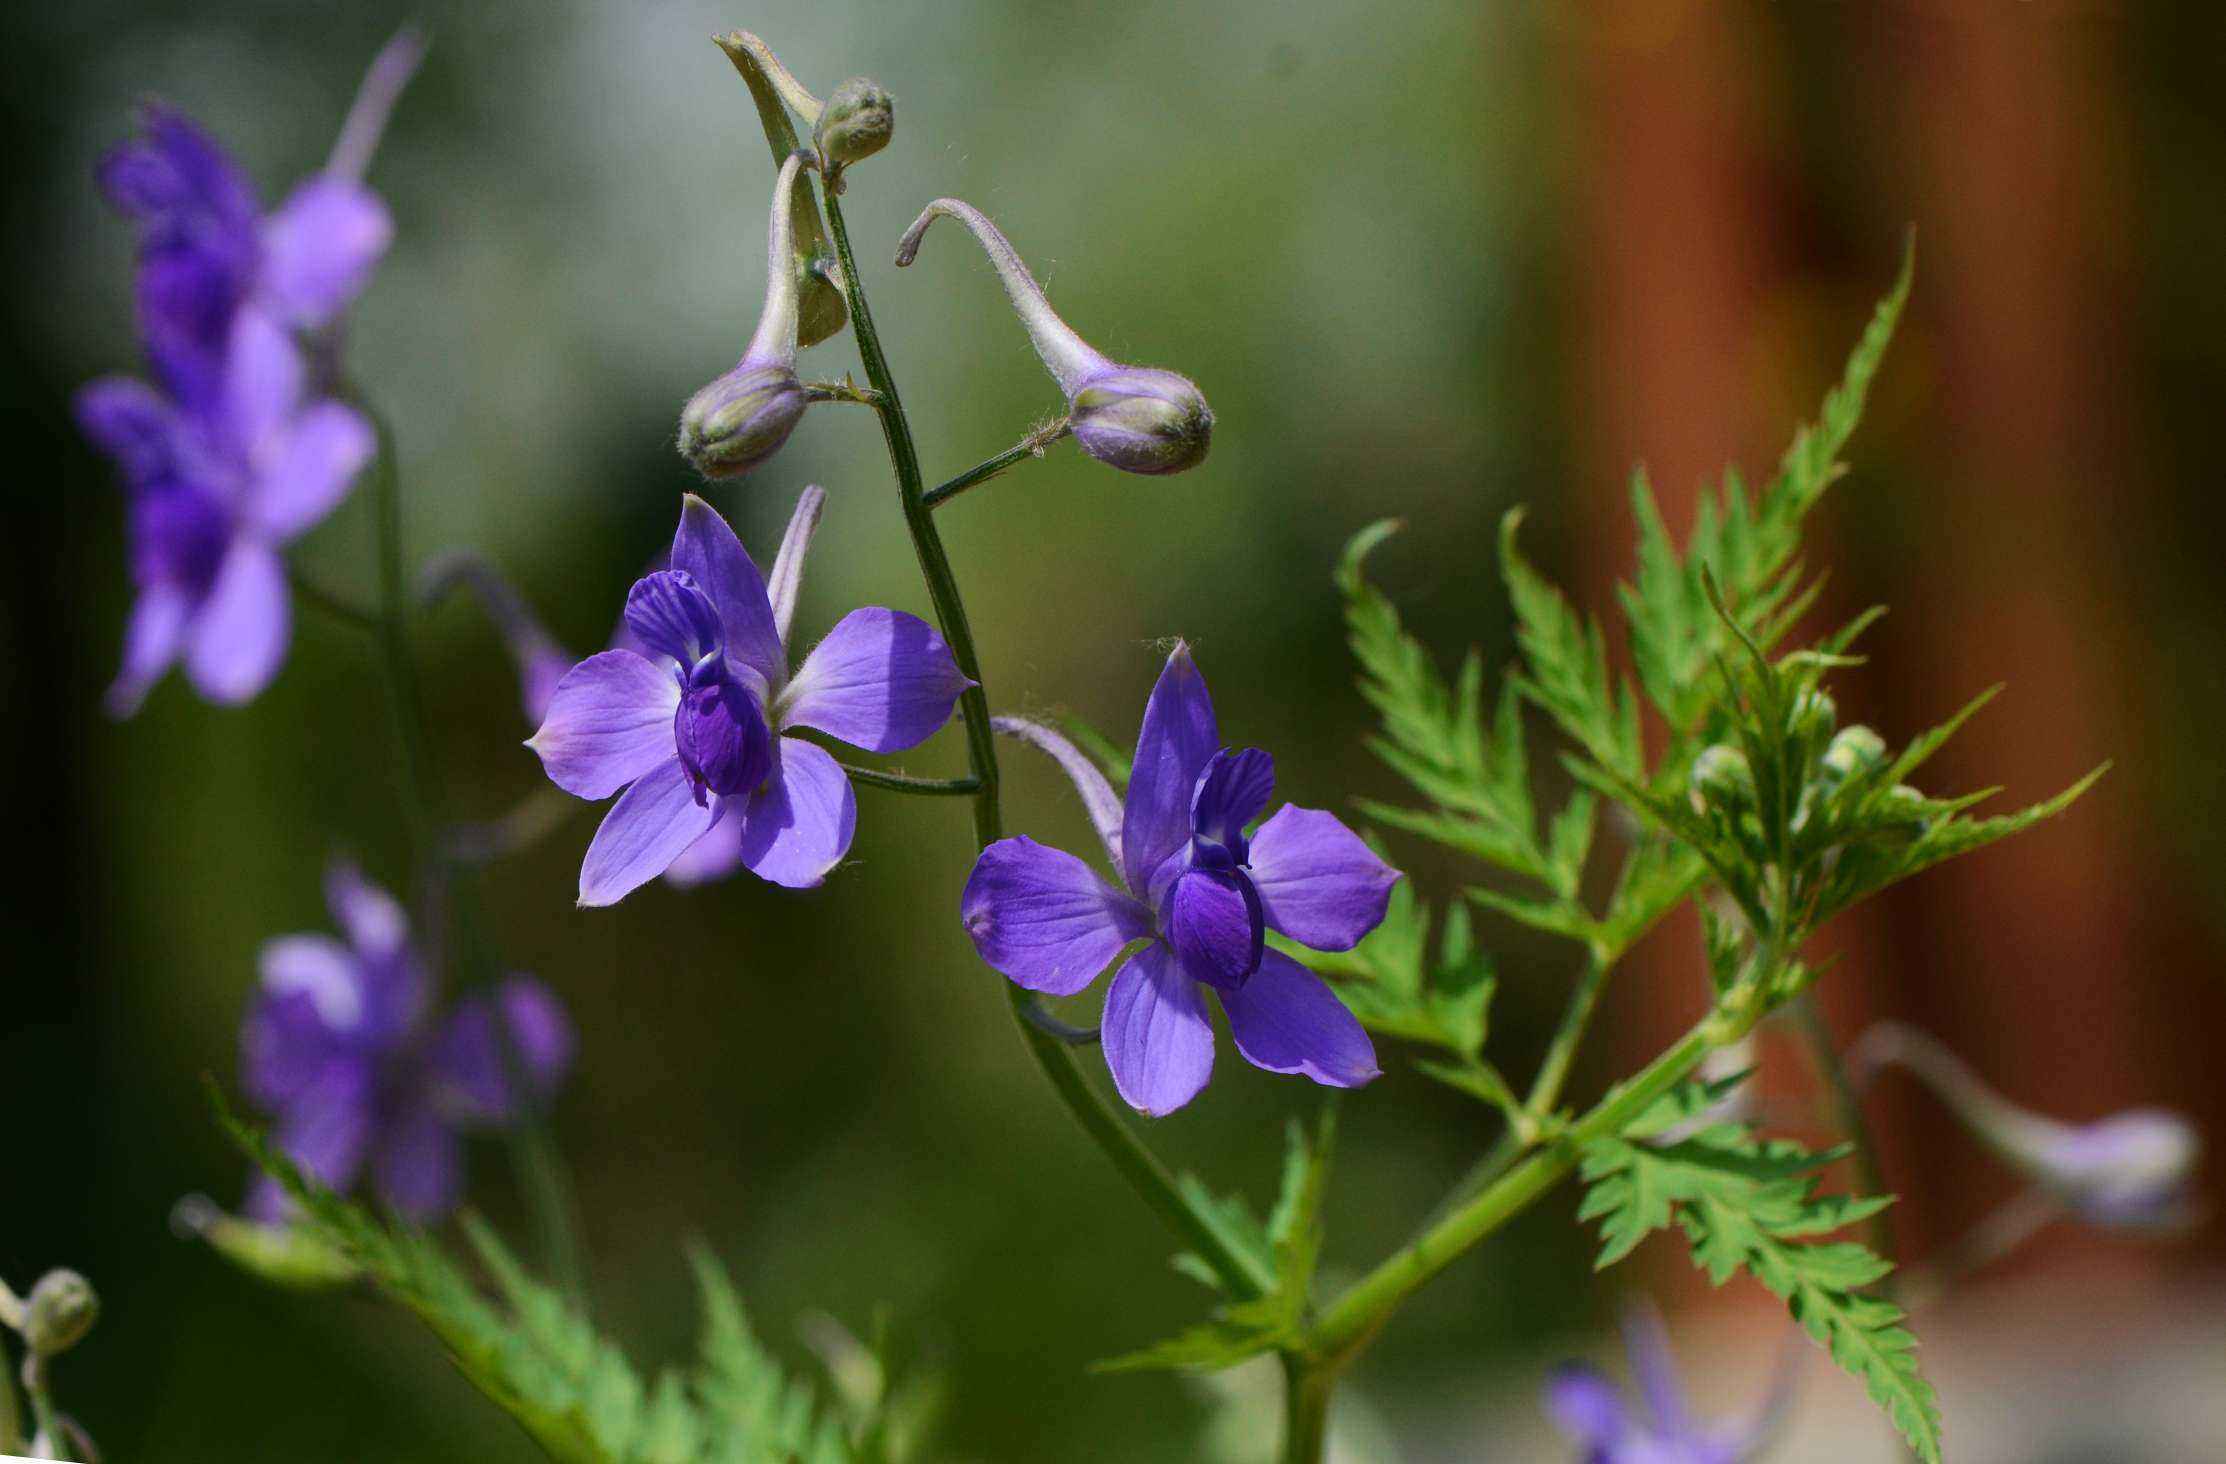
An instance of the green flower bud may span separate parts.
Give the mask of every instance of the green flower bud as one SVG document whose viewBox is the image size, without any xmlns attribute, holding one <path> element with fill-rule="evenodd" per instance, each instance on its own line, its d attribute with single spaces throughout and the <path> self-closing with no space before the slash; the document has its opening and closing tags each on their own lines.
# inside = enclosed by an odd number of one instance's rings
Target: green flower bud
<svg viewBox="0 0 2226 1464">
<path fill-rule="evenodd" d="M 1872 729 L 1859 724 L 1843 729 L 1835 736 L 1821 759 L 1821 768 L 1829 781 L 1843 781 L 1874 769 L 1883 763 L 1887 749 L 1883 738 Z"/>
<path fill-rule="evenodd" d="M 780 362 L 754 363 L 746 361 L 697 391 L 685 405 L 680 422 L 677 448 L 707 478 L 739 477 L 769 458 L 782 447 L 812 401 L 793 369 Z"/>
<path fill-rule="evenodd" d="M 1705 749 L 1695 760 L 1690 775 L 1691 798 L 1696 811 L 1704 812 L 1711 807 L 1729 813 L 1751 806 L 1756 795 L 1751 768 L 1744 753 L 1728 745 L 1718 744 Z"/>
<path fill-rule="evenodd" d="M 1926 806 L 1931 801 L 1919 790 L 1908 784 L 1899 784 L 1888 790 L 1880 804 L 1882 810 L 1892 821 L 1920 828 L 1931 822 Z"/>
<path fill-rule="evenodd" d="M 1802 691 L 1794 702 L 1792 728 L 1795 735 L 1814 744 L 1822 742 L 1831 735 L 1836 723 L 1837 709 L 1833 699 L 1820 688 L 1811 687 Z"/>
<path fill-rule="evenodd" d="M 91 1285 L 81 1274 L 65 1269 L 56 1269 L 39 1278 L 26 1299 L 22 1332 L 29 1350 L 38 1357 L 50 1356 L 69 1350 L 89 1332 L 99 1317 L 99 1301 Z"/>
<path fill-rule="evenodd" d="M 818 118 L 814 138 L 823 159 L 835 168 L 848 166 L 884 149 L 893 134 L 893 97 L 886 89 L 868 78 L 856 77 L 841 83 L 828 98 Z"/>
</svg>

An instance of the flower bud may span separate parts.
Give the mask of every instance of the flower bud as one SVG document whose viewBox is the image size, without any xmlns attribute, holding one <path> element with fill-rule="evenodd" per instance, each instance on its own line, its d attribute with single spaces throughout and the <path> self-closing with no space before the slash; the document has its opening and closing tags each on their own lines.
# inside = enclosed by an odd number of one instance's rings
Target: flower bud
<svg viewBox="0 0 2226 1464">
<path fill-rule="evenodd" d="M 1705 748 L 1695 759 L 1690 776 L 1691 800 L 1696 811 L 1705 812 L 1711 807 L 1726 813 L 1733 813 L 1751 806 L 1756 795 L 1751 768 L 1743 752 L 1723 743 Z"/>
<path fill-rule="evenodd" d="M 1822 688 L 1810 687 L 1802 690 L 1795 700 L 1792 716 L 1792 728 L 1794 735 L 1813 744 L 1822 742 L 1831 735 L 1836 723 L 1836 703 Z"/>
<path fill-rule="evenodd" d="M 792 185 L 800 175 L 802 155 L 793 153 L 784 163 L 775 186 L 768 227 L 767 293 L 757 328 L 738 365 L 691 396 L 682 413 L 677 444 L 681 454 L 707 478 L 741 476 L 771 457 L 783 446 L 813 399 L 795 374 L 798 345 L 798 279 L 792 254 Z"/>
<path fill-rule="evenodd" d="M 1213 415 L 1197 385 L 1175 372 L 1117 364 L 1088 345 L 1052 310 L 1042 290 L 1003 234 L 981 212 L 958 200 L 947 198 L 932 202 L 901 238 L 895 263 L 910 266 L 928 226 L 938 217 L 955 217 L 971 231 L 991 261 L 1040 358 L 1067 397 L 1073 434 L 1086 453 L 1119 470 L 1149 475 L 1183 472 L 1203 461 L 1210 446 Z"/>
<path fill-rule="evenodd" d="M 1125 368 L 1096 377 L 1074 395 L 1070 404 L 1072 434 L 1085 452 L 1119 470 L 1146 475 L 1165 475 L 1184 471 L 1204 460 L 1210 444 L 1213 415 L 1200 390 L 1184 376 L 1156 368 Z"/>
<path fill-rule="evenodd" d="M 785 443 L 812 400 L 793 369 L 778 363 L 752 364 L 747 360 L 696 392 L 685 405 L 680 421 L 678 449 L 708 479 L 743 475 L 774 455 Z"/>
<path fill-rule="evenodd" d="M 884 149 L 893 134 L 893 98 L 886 89 L 868 78 L 856 77 L 839 84 L 826 100 L 815 127 L 815 141 L 824 160 L 835 168 L 845 167 Z"/>
<path fill-rule="evenodd" d="M 2022 1108 L 1985 1085 L 1955 1054 L 1929 1035 L 1897 1023 L 1880 1023 L 1862 1038 L 1851 1065 L 1861 1073 L 1892 1063 L 1903 1066 L 1927 1084 L 1982 1143 L 2089 1224 L 2103 1228 L 2149 1230 L 2173 1228 L 2192 1217 L 2188 1190 L 2201 1149 L 2200 1136 L 2186 1117 L 2170 1111 L 2148 1108 L 2126 1110 L 2085 1124 L 2068 1124 Z"/>
<path fill-rule="evenodd" d="M 50 1356 L 69 1350 L 89 1332 L 99 1317 L 99 1301 L 91 1285 L 82 1275 L 64 1268 L 44 1274 L 35 1284 L 25 1302 L 22 1332 L 29 1350 L 37 1356 Z"/>
<path fill-rule="evenodd" d="M 1872 770 L 1884 762 L 1887 749 L 1883 738 L 1871 728 L 1858 724 L 1842 729 L 1833 739 L 1821 759 L 1821 768 L 1828 782 L 1841 782 Z"/>
</svg>

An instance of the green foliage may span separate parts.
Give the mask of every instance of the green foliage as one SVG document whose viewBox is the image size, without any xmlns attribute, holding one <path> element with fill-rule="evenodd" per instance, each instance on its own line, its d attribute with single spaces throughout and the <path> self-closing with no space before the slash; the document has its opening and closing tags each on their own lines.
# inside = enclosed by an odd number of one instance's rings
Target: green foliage
<svg viewBox="0 0 2226 1464">
<path fill-rule="evenodd" d="M 488 1226 L 467 1217 L 465 1234 L 495 1293 L 487 1296 L 462 1266 L 425 1232 L 381 1220 L 316 1184 L 259 1133 L 226 1113 L 218 1097 L 220 1116 L 236 1141 L 297 1202 L 301 1228 L 420 1320 L 441 1343 L 459 1371 L 564 1464 L 891 1464 L 915 1456 L 917 1429 L 891 1428 L 879 1405 L 846 1413 L 824 1403 L 809 1384 L 790 1378 L 756 1338 L 724 1271 L 700 1246 L 691 1253 L 704 1312 L 699 1361 L 686 1373 L 666 1369 L 649 1384 L 566 1296 L 532 1278 Z"/>
<path fill-rule="evenodd" d="M 1923 1459 L 1940 1459 L 1940 1418 L 1936 1393 L 1917 1371 L 1915 1344 L 1898 1306 L 1865 1290 L 1889 1274 L 1892 1264 L 1857 1242 L 1821 1239 L 1878 1213 L 1891 1199 L 1817 1194 L 1817 1173 L 1846 1154 L 1844 1147 L 1814 1154 L 1790 1142 L 1760 1139 L 1744 1124 L 1708 1121 L 1708 1112 L 1738 1079 L 1718 1084 L 1687 1083 L 1661 1101 L 1625 1135 L 1591 1142 L 1581 1151 L 1581 1173 L 1588 1188 L 1578 1216 L 1598 1222 L 1603 1242 L 1597 1264 L 1603 1268 L 1625 1258 L 1646 1236 L 1675 1224 L 1685 1234 L 1695 1263 L 1717 1284 L 1744 1270 L 1787 1303 L 1793 1316 L 1842 1368 L 1861 1381 Z"/>
<path fill-rule="evenodd" d="M 1263 1226 L 1239 1197 L 1216 1198 L 1187 1176 L 1183 1184 L 1225 1232 L 1252 1253 L 1265 1257 L 1275 1278 L 1273 1287 L 1257 1299 L 1229 1301 L 1216 1308 L 1207 1320 L 1152 1346 L 1095 1364 L 1098 1371 L 1117 1372 L 1160 1369 L 1219 1370 L 1266 1351 L 1297 1345 L 1302 1336 L 1323 1241 L 1321 1213 L 1334 1143 L 1335 1099 L 1325 1099 L 1320 1125 L 1312 1137 L 1297 1120 L 1288 1124 L 1285 1161 L 1278 1198 Z M 1196 1257 L 1178 1256 L 1178 1268 L 1218 1289 L 1218 1280 Z"/>
</svg>

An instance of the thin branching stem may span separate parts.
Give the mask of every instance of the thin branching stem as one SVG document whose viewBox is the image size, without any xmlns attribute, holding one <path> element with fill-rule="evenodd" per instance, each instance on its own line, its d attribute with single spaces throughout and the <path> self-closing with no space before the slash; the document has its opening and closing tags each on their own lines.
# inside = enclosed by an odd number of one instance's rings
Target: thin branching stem
<svg viewBox="0 0 2226 1464">
<path fill-rule="evenodd" d="M 854 783 L 896 792 L 929 796 L 975 796 L 981 791 L 979 779 L 972 776 L 957 778 L 926 778 L 842 762 L 843 773 Z"/>
<path fill-rule="evenodd" d="M 897 482 L 901 509 L 941 631 L 961 672 L 976 683 L 959 698 L 973 774 L 979 785 L 972 795 L 977 847 L 986 847 L 1002 835 L 1002 822 L 996 749 L 974 641 L 954 572 L 929 509 L 912 433 L 874 324 L 839 201 L 823 189 L 821 194 L 839 262 L 860 357 Z M 1038 1026 L 1028 1014 L 1037 1004 L 1033 994 L 1006 983 L 1016 1025 L 1043 1072 L 1078 1123 L 1155 1213 L 1216 1272 L 1233 1295 L 1250 1300 L 1265 1294 L 1274 1279 L 1222 1238 L 1214 1224 L 1192 1204 L 1167 1168 L 1086 1078 L 1070 1045 Z"/>
<path fill-rule="evenodd" d="M 967 490 L 999 476 L 1022 461 L 1040 459 L 1048 447 L 1068 434 L 1071 429 L 1071 419 L 1062 417 L 1024 437 L 1020 442 L 927 491 L 924 496 L 925 505 L 931 509 L 938 508 Z"/>
</svg>

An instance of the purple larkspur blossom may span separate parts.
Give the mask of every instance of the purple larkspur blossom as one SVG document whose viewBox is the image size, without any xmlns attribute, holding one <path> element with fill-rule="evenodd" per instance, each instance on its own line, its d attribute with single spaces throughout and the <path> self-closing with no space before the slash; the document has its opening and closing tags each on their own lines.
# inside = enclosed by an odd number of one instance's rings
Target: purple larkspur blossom
<svg viewBox="0 0 2226 1464">
<path fill-rule="evenodd" d="M 1575 1362 L 1556 1369 L 1546 1385 L 1545 1402 L 1549 1415 L 1580 1449 L 1579 1464 L 1738 1464 L 1758 1456 L 1789 1402 L 1801 1352 L 1798 1337 L 1784 1349 L 1760 1409 L 1750 1420 L 1731 1426 L 1705 1424 L 1693 1417 L 1660 1314 L 1652 1306 L 1636 1305 L 1626 1310 L 1622 1325 L 1627 1356 L 1638 1388 L 1641 1408 L 1631 1409 L 1617 1385 L 1596 1367 Z"/>
<path fill-rule="evenodd" d="M 1040 358 L 1067 398 L 1070 427 L 1079 445 L 1091 456 L 1120 470 L 1145 475 L 1166 475 L 1185 471 L 1203 461 L 1209 450 L 1214 417 L 1200 389 L 1189 379 L 1169 370 L 1118 364 L 1089 346 L 1051 307 L 1042 289 L 1007 239 L 985 215 L 959 199 L 945 198 L 931 202 L 901 238 L 895 263 L 910 266 L 928 226 L 938 217 L 955 217 L 970 230 L 988 255 Z"/>
<path fill-rule="evenodd" d="M 1150 695 L 1124 800 L 1072 744 L 1051 729 L 1015 718 L 999 718 L 998 729 L 1049 752 L 1073 779 L 1117 878 L 1110 884 L 1077 857 L 1024 837 L 1001 839 L 981 852 L 962 895 L 961 918 L 984 962 L 1024 988 L 1060 997 L 1079 993 L 1134 942 L 1147 942 L 1114 973 L 1106 998 L 1100 1037 L 1116 1087 L 1131 1107 L 1156 1116 L 1182 1107 L 1204 1087 L 1211 1073 L 1215 1045 L 1203 991 L 1217 993 L 1241 1056 L 1259 1068 L 1339 1087 L 1355 1087 L 1379 1075 L 1372 1043 L 1358 1021 L 1316 974 L 1263 941 L 1269 929 L 1317 950 L 1348 950 L 1382 921 L 1397 874 L 1331 813 L 1287 804 L 1248 834 L 1274 790 L 1273 759 L 1255 747 L 1233 752 L 1222 745 L 1211 697 L 1187 647 L 1178 643 Z"/>
<path fill-rule="evenodd" d="M 2085 1223 L 2108 1230 L 2167 1231 L 2184 1227 L 2197 1213 L 2191 1187 L 2201 1150 L 2201 1136 L 2186 1115 L 2158 1108 L 2129 1109 L 2082 1124 L 2067 1123 L 2021 1107 L 1987 1086 L 1961 1059 L 1931 1035 L 1896 1022 L 1878 1022 L 1851 1051 L 1850 1066 L 1864 1080 L 1887 1064 L 1902 1066 L 1923 1080 L 1982 1143 Z"/>
<path fill-rule="evenodd" d="M 624 790 L 591 841 L 580 873 L 579 904 L 609 905 L 690 855 L 699 843 L 729 823 L 734 862 L 775 884 L 793 888 L 816 886 L 849 849 L 855 822 L 854 796 L 843 768 L 827 750 L 792 733 L 808 729 L 877 754 L 915 747 L 947 723 L 958 696 L 969 685 L 940 636 L 917 616 L 873 606 L 848 613 L 790 675 L 787 649 L 802 565 L 825 495 L 810 488 L 798 503 L 768 581 L 723 519 L 703 499 L 687 494 L 666 569 L 639 579 L 628 596 L 624 622 L 636 645 L 589 656 L 561 680 L 531 746 L 556 785 L 582 798 L 601 799 Z M 723 843 L 695 856 L 698 876 L 727 857 Z"/>
<path fill-rule="evenodd" d="M 88 438 L 117 464 L 127 492 L 131 573 L 137 593 L 126 631 L 123 665 L 107 697 L 112 714 L 133 713 L 150 687 L 181 657 L 194 686 L 212 702 L 237 704 L 254 698 L 273 678 L 290 641 L 290 604 L 281 549 L 337 506 L 375 450 L 374 431 L 359 412 L 327 396 L 293 332 L 328 327 L 361 290 L 392 236 L 392 220 L 360 178 L 395 97 L 417 62 L 420 44 L 407 32 L 385 47 L 367 76 L 327 166 L 268 216 L 260 215 L 251 182 L 212 140 L 185 116 L 156 104 L 142 114 L 140 135 L 109 153 L 100 168 L 102 190 L 136 229 L 136 311 L 153 381 L 114 376 L 90 383 L 78 394 L 75 416 Z"/>
<path fill-rule="evenodd" d="M 515 974 L 490 993 L 466 997 L 442 1023 L 431 1020 L 429 976 L 398 903 L 342 860 L 326 874 L 326 901 L 346 939 L 297 933 L 267 942 L 261 954 L 261 980 L 242 1030 L 242 1071 L 249 1098 L 275 1119 L 275 1141 L 305 1172 L 335 1191 L 348 1192 L 366 1174 L 381 1200 L 412 1221 L 430 1220 L 452 1208 L 463 1189 L 462 1133 L 506 1126 L 547 1103 L 570 1063 L 575 1036 L 559 1002 L 539 981 Z M 263 1178 L 249 1196 L 249 1214 L 264 1222 L 284 1218 L 288 1202 L 276 1185 Z"/>
</svg>

